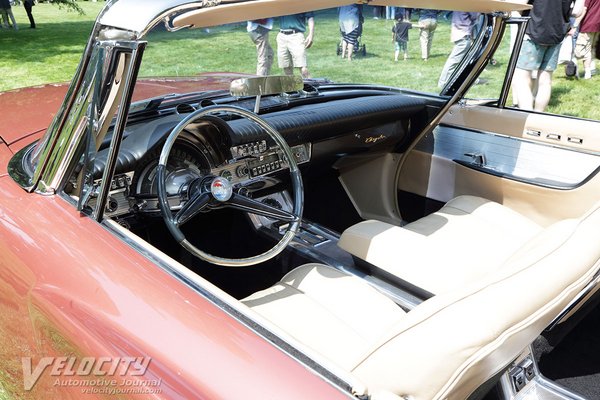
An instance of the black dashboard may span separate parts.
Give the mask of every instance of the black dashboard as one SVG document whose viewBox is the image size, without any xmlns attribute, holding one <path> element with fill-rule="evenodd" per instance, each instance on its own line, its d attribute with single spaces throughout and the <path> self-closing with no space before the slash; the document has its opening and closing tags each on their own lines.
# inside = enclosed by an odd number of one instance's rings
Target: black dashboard
<svg viewBox="0 0 600 400">
<path fill-rule="evenodd" d="M 415 133 L 413 127 L 426 118 L 427 101 L 419 97 L 397 93 L 370 91 L 368 95 L 357 97 L 348 95 L 303 99 L 295 103 L 287 100 L 274 107 L 267 112 L 261 111 L 260 117 L 282 134 L 300 166 L 326 166 L 345 156 L 362 153 L 401 151 Z M 186 183 L 207 174 L 225 177 L 235 185 L 247 186 L 250 191 L 267 188 L 285 180 L 287 164 L 281 150 L 259 126 L 246 119 L 217 114 L 188 124 L 175 144 L 168 163 L 167 185 L 171 206 L 176 210 L 185 200 Z M 201 104 L 188 104 L 170 108 L 143 119 L 133 118 L 126 129 L 118 156 L 116 170 L 106 211 L 107 216 L 114 217 L 134 212 L 157 213 L 155 171 L 162 144 L 175 126 Z M 95 161 L 94 175 L 98 180 L 105 166 L 108 149 L 100 149 Z M 241 100 L 229 100 L 231 105 L 249 107 Z"/>
</svg>

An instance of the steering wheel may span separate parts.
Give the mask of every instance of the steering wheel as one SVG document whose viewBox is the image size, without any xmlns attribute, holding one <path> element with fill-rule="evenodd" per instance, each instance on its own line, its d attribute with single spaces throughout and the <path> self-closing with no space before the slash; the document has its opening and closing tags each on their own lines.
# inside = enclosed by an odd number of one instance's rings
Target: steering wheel
<svg viewBox="0 0 600 400">
<path fill-rule="evenodd" d="M 269 260 L 282 252 L 294 237 L 299 227 L 302 217 L 304 192 L 299 168 L 290 148 L 279 132 L 254 113 L 238 107 L 226 105 L 217 105 L 200 109 L 193 112 L 179 123 L 173 130 L 168 137 L 162 148 L 157 169 L 157 184 L 158 200 L 163 218 L 170 232 L 177 242 L 196 257 L 213 264 L 230 267 L 240 267 L 253 265 Z M 259 125 L 280 148 L 288 165 L 291 178 L 293 194 L 293 209 L 291 213 L 255 200 L 247 196 L 244 189 L 241 185 L 234 185 L 226 178 L 209 175 L 195 180 L 190 183 L 187 192 L 187 200 L 180 209 L 174 215 L 169 205 L 166 187 L 166 167 L 169 155 L 177 138 L 189 123 L 208 115 L 223 112 L 243 117 Z M 282 238 L 272 248 L 261 254 L 245 258 L 227 258 L 211 255 L 199 249 L 188 241 L 179 227 L 185 223 L 200 212 L 220 207 L 230 207 L 251 213 L 289 222 Z"/>
</svg>

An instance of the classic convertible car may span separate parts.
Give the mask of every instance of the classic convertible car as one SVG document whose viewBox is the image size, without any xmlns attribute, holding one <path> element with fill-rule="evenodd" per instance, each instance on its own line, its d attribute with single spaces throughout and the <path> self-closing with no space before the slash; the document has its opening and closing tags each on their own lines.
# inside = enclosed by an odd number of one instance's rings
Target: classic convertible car
<svg viewBox="0 0 600 400">
<path fill-rule="evenodd" d="M 66 398 L 97 397 L 265 399 L 575 399 L 599 397 L 597 359 L 574 361 L 593 369 L 571 368 L 566 376 L 582 378 L 573 385 L 543 375 L 569 364 L 568 353 L 552 363 L 552 354 L 596 312 L 600 264 L 600 122 L 578 118 L 523 111 L 506 105 L 515 63 L 527 19 L 510 14 L 530 6 L 502 0 L 376 0 L 363 6 L 401 6 L 481 13 L 473 44 L 444 87 L 419 90 L 410 84 L 436 80 L 440 73 L 424 74 L 436 60 L 417 65 L 410 80 L 396 84 L 396 72 L 359 71 L 360 63 L 381 55 L 372 43 L 367 58 L 343 64 L 344 77 L 326 69 L 326 60 L 310 59 L 312 79 L 278 75 L 256 76 L 233 68 L 215 74 L 203 49 L 211 47 L 234 63 L 244 58 L 224 46 L 237 36 L 253 52 L 244 21 L 314 11 L 321 36 L 338 22 L 335 8 L 349 3 L 342 0 L 120 0 L 108 2 L 99 16 L 72 83 L 0 94 L 0 109 L 18 106 L 19 113 L 0 112 L 0 398 Z M 161 62 L 175 66 L 194 59 L 189 77 L 140 78 Z M 178 54 L 178 40 L 197 43 L 197 54 Z M 509 25 L 514 26 L 518 44 L 508 53 Z M 372 74 L 374 82 L 359 82 L 352 77 Z M 482 88 L 482 77 L 493 73 L 494 81 Z M 275 29 L 271 35 L 299 34 Z M 335 27 L 331 47 L 339 40 Z"/>
</svg>

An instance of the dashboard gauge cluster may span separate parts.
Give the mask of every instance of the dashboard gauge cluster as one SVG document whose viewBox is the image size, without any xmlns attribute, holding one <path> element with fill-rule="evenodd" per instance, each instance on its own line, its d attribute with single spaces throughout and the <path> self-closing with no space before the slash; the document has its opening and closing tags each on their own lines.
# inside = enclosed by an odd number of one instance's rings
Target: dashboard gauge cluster
<svg viewBox="0 0 600 400">
<path fill-rule="evenodd" d="M 182 202 L 186 197 L 189 185 L 193 181 L 210 173 L 210 164 L 202 153 L 184 146 L 175 146 L 171 152 L 166 169 L 166 187 L 171 207 L 175 209 L 180 207 Z M 158 164 L 158 154 L 153 154 L 147 162 L 143 163 L 136 169 L 131 186 L 131 194 L 130 198 L 133 210 L 139 212 L 158 212 L 157 170 Z"/>
<path fill-rule="evenodd" d="M 232 147 L 231 152 L 234 158 L 228 164 L 214 170 L 215 175 L 226 177 L 233 183 L 238 183 L 245 180 L 271 174 L 286 169 L 288 165 L 282 152 L 278 146 L 269 149 L 265 141 L 260 141 Z M 311 144 L 307 143 L 292 147 L 292 152 L 297 163 L 300 164 L 308 162 L 311 156 Z"/>
<path fill-rule="evenodd" d="M 172 210 L 179 209 L 187 198 L 187 192 L 192 181 L 207 175 L 220 176 L 229 180 L 232 184 L 252 187 L 251 183 L 262 183 L 258 186 L 262 189 L 276 184 L 278 180 L 268 175 L 287 169 L 288 165 L 281 149 L 277 146 L 269 148 L 265 140 L 231 147 L 232 158 L 220 166 L 213 167 L 204 153 L 183 145 L 175 145 L 169 157 L 166 172 L 166 188 Z M 111 217 L 120 216 L 131 212 L 159 213 L 157 189 L 157 170 L 159 153 L 155 151 L 144 157 L 135 170 L 127 173 L 116 175 L 112 181 L 105 212 Z M 307 163 L 310 159 L 312 146 L 308 143 L 292 147 L 292 152 L 298 164 Z"/>
</svg>

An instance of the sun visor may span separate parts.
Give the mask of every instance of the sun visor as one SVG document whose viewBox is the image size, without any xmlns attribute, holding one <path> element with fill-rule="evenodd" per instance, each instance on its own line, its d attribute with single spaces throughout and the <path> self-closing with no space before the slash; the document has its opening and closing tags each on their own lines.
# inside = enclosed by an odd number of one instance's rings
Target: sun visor
<svg viewBox="0 0 600 400">
<path fill-rule="evenodd" d="M 323 9 L 333 8 L 355 3 L 347 0 L 271 0 L 229 1 L 225 0 L 216 6 L 189 11 L 174 18 L 173 27 L 183 27 L 190 26 L 196 28 L 213 26 L 237 22 L 292 14 Z M 524 1 L 478 0 L 377 0 L 375 1 L 358 3 L 373 5 L 436 9 L 443 10 L 468 11 L 488 13 L 493 12 L 504 12 L 526 10 L 532 8 Z"/>
<path fill-rule="evenodd" d="M 188 12 L 177 17 L 173 21 L 174 27 L 180 27 L 191 26 L 195 28 L 214 26 L 243 21 L 250 20 L 288 15 L 310 11 L 338 7 L 354 3 L 351 1 L 343 0 L 256 0 L 254 1 L 232 2 L 222 1 L 220 5 L 213 7 L 209 7 Z"/>
<path fill-rule="evenodd" d="M 531 5 L 527 5 L 527 0 L 520 1 L 486 0 L 375 0 L 368 3 L 369 5 L 402 7 L 413 8 L 421 8 L 442 10 L 449 11 L 462 11 L 486 13 L 500 12 L 521 11 L 531 9 Z"/>
</svg>

